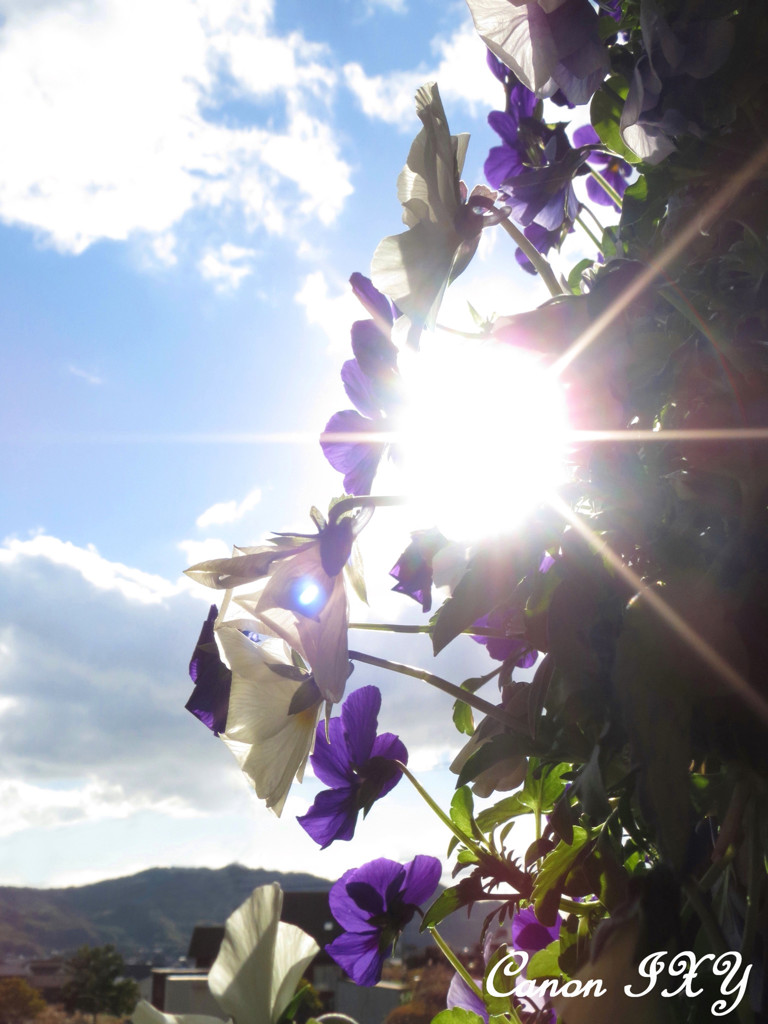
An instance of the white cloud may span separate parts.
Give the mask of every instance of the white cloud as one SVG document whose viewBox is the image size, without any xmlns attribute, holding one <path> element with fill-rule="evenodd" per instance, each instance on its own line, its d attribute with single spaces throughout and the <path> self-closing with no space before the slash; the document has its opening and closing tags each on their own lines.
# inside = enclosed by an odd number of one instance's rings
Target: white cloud
<svg viewBox="0 0 768 1024">
<path fill-rule="evenodd" d="M 261 502 L 262 493 L 259 488 L 254 488 L 240 501 L 232 500 L 215 504 L 207 509 L 197 517 L 196 525 L 201 528 L 205 528 L 211 525 L 217 525 L 235 522 L 254 509 Z"/>
<path fill-rule="evenodd" d="M 256 255 L 255 250 L 238 246 L 230 243 L 224 243 L 217 249 L 209 249 L 197 264 L 201 274 L 205 279 L 214 283 L 218 290 L 236 290 L 245 278 L 253 272 L 253 261 Z"/>
<path fill-rule="evenodd" d="M 187 566 L 195 565 L 200 562 L 217 558 L 229 557 L 232 553 L 232 545 L 220 538 L 208 538 L 204 540 L 183 540 L 177 543 L 178 549 L 184 552 Z M 201 594 L 201 588 L 196 587 L 192 593 Z"/>
<path fill-rule="evenodd" d="M 173 231 L 169 231 L 152 238 L 150 245 L 150 250 L 155 260 L 162 266 L 170 267 L 177 264 L 178 258 L 176 253 L 177 239 Z"/>
<path fill-rule="evenodd" d="M 85 380 L 90 384 L 95 386 L 103 383 L 103 379 L 94 374 L 90 373 L 72 365 L 70 365 L 68 369 L 71 374 Z"/>
<path fill-rule="evenodd" d="M 330 223 L 351 191 L 349 166 L 340 158 L 331 127 L 308 110 L 328 99 L 336 81 L 325 50 L 296 33 L 281 38 L 271 31 L 272 3 L 231 0 L 91 0 L 87 3 L 23 5 L 4 1 L 5 22 L 0 31 L 0 91 L 15 98 L 0 109 L 0 128 L 7 155 L 0 168 L 0 219 L 35 229 L 43 240 L 63 251 L 78 253 L 100 239 L 124 240 L 134 233 L 143 233 L 160 258 L 172 262 L 169 234 L 189 210 L 226 205 L 239 208 L 251 227 L 282 233 L 288 229 L 286 210 Z M 216 114 L 229 99 L 272 102 L 253 104 L 251 122 L 232 126 Z"/>
<path fill-rule="evenodd" d="M 0 719 L 0 744 L 4 757 L 0 773 L 0 820 L 7 814 L 15 829 L 124 816 L 161 803 L 169 815 L 226 804 L 238 789 L 238 772 L 230 772 L 227 751 L 183 707 L 193 688 L 186 669 L 205 613 L 181 585 L 101 557 L 92 546 L 85 548 L 43 534 L 27 542 L 7 541 L 0 548 L 0 638 L 6 652 L 0 662 L 0 694 L 6 706 Z"/>
<path fill-rule="evenodd" d="M 374 13 L 380 9 L 385 9 L 397 14 L 401 14 L 405 13 L 407 9 L 406 4 L 406 0 L 366 0 L 366 6 L 368 13 Z"/>
<path fill-rule="evenodd" d="M 46 828 L 118 818 L 127 818 L 141 810 L 150 809 L 172 817 L 190 817 L 201 813 L 175 797 L 169 797 L 158 802 L 148 796 L 128 799 L 122 787 L 92 779 L 63 788 L 35 785 L 19 779 L 0 779 L 0 838 L 31 828 Z"/>
<path fill-rule="evenodd" d="M 399 127 L 404 133 L 413 134 L 418 124 L 414 110 L 414 97 L 416 89 L 426 81 L 437 81 L 442 96 L 447 105 L 465 107 L 474 116 L 483 111 L 503 105 L 503 94 L 499 84 L 488 70 L 485 57 L 486 48 L 475 32 L 470 19 L 449 37 L 433 40 L 434 60 L 415 69 L 368 76 L 360 63 L 352 62 L 343 67 L 346 84 L 356 96 L 366 115 Z M 460 131 L 462 126 L 451 124 L 453 132 Z"/>
<path fill-rule="evenodd" d="M 348 352 L 351 325 L 356 320 L 364 318 L 365 314 L 348 284 L 343 286 L 337 285 L 332 294 L 324 272 L 318 269 L 304 278 L 294 300 L 304 308 L 306 318 L 309 323 L 320 327 L 329 339 L 329 351 L 340 354 Z"/>
<path fill-rule="evenodd" d="M 157 604 L 180 591 L 180 585 L 172 583 L 159 576 L 116 562 L 105 560 L 93 545 L 82 548 L 52 536 L 41 533 L 26 541 L 7 537 L 0 549 L 0 566 L 19 566 L 27 559 L 41 558 L 54 565 L 73 569 L 86 581 L 101 590 L 116 591 L 129 600 L 145 604 Z"/>
</svg>

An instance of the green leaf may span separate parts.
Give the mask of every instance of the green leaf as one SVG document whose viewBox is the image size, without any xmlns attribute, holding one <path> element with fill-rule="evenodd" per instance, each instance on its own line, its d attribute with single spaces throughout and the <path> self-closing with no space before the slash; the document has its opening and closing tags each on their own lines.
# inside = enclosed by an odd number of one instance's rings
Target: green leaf
<svg viewBox="0 0 768 1024">
<path fill-rule="evenodd" d="M 532 897 L 536 915 L 542 924 L 549 926 L 554 924 L 560 897 L 569 872 L 589 840 L 589 833 L 577 825 L 574 829 L 573 843 L 569 845 L 561 842 L 544 860 L 535 881 Z"/>
<path fill-rule="evenodd" d="M 500 552 L 496 546 L 480 550 L 471 561 L 453 592 L 453 596 L 447 599 L 432 620 L 432 638 L 434 655 L 438 654 L 453 639 L 469 627 L 479 618 L 489 612 L 504 598 L 510 594 L 519 580 L 517 571 L 518 553 L 513 547 Z"/>
<path fill-rule="evenodd" d="M 471 837 L 477 834 L 477 827 L 474 820 L 473 811 L 473 798 L 469 787 L 465 785 L 455 791 L 451 802 L 450 817 L 453 822 L 462 832 Z"/>
<path fill-rule="evenodd" d="M 487 833 L 510 818 L 530 813 L 530 808 L 519 799 L 519 794 L 515 794 L 480 812 L 477 817 L 476 822 L 482 832 Z"/>
<path fill-rule="evenodd" d="M 629 86 L 622 76 L 614 75 L 609 77 L 600 89 L 594 94 L 590 107 L 590 116 L 592 124 L 602 143 L 613 153 L 632 164 L 640 163 L 642 159 L 626 146 L 620 135 L 619 124 Z"/>
<path fill-rule="evenodd" d="M 566 785 L 562 777 L 567 772 L 571 771 L 571 766 L 565 762 L 554 766 L 544 766 L 537 770 L 534 766 L 530 769 L 521 794 L 521 800 L 528 805 L 534 813 L 545 813 L 550 811 L 564 790 Z"/>
<path fill-rule="evenodd" d="M 323 530 L 328 523 L 322 513 L 314 506 L 310 510 L 310 517 L 319 532 Z"/>
<path fill-rule="evenodd" d="M 438 925 L 443 919 L 457 910 L 464 905 L 460 893 L 460 884 L 445 889 L 430 906 L 426 912 L 420 927 L 420 931 L 425 931 L 428 927 Z"/>
<path fill-rule="evenodd" d="M 562 972 L 559 966 L 560 941 L 559 938 L 534 954 L 527 965 L 526 976 L 531 980 L 535 980 L 547 978 L 559 978 Z"/>
<path fill-rule="evenodd" d="M 479 858 L 472 850 L 466 849 L 461 849 L 457 855 L 457 862 L 461 864 L 475 864 L 479 863 Z"/>
<path fill-rule="evenodd" d="M 460 700 L 456 700 L 453 706 L 453 723 L 459 732 L 471 736 L 475 729 L 472 708 Z"/>
<path fill-rule="evenodd" d="M 531 739 L 526 736 L 504 733 L 495 735 L 470 756 L 462 768 L 457 781 L 457 785 L 461 786 L 473 780 L 485 770 L 492 767 L 502 760 L 534 753 L 536 749 Z"/>
<path fill-rule="evenodd" d="M 475 1013 L 462 1008 L 453 1008 L 453 1009 L 441 1011 L 438 1015 L 433 1018 L 431 1024 L 479 1024 L 483 1024 L 483 1020 Z"/>
<path fill-rule="evenodd" d="M 304 680 L 295 692 L 291 700 L 288 711 L 288 715 L 294 715 L 302 712 L 320 703 L 323 698 L 312 676 Z"/>
<path fill-rule="evenodd" d="M 347 579 L 360 600 L 368 604 L 367 592 L 365 582 L 362 558 L 358 545 L 355 541 L 352 546 L 349 558 L 344 568 Z"/>
<path fill-rule="evenodd" d="M 570 272 L 567 278 L 567 284 L 570 291 L 576 295 L 581 294 L 581 285 L 582 275 L 584 271 L 590 269 L 594 264 L 593 260 L 585 258 L 575 265 Z"/>
</svg>

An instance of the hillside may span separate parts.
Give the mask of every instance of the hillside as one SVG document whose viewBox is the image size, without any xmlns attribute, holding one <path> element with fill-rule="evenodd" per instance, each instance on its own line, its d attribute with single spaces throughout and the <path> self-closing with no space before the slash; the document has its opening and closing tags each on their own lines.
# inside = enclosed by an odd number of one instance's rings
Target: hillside
<svg viewBox="0 0 768 1024">
<path fill-rule="evenodd" d="M 328 890 L 333 881 L 304 873 L 282 873 L 233 864 L 221 869 L 193 868 L 153 868 L 134 875 L 83 886 L 54 889 L 0 887 L 0 960 L 10 956 L 43 957 L 56 953 L 67 953 L 82 945 L 114 944 L 126 958 L 138 957 L 159 960 L 161 954 L 171 962 L 186 953 L 195 924 L 221 924 L 255 887 L 277 880 L 285 891 Z M 464 915 L 456 915 L 441 925 L 442 936 L 457 949 L 475 943 L 487 908 L 477 907 L 470 920 Z M 432 941 L 428 935 L 419 933 L 417 919 L 406 928 L 400 948 L 427 946 Z"/>
<path fill-rule="evenodd" d="M 154 868 L 130 876 L 78 887 L 47 889 L 0 887 L 0 958 L 12 955 L 45 956 L 55 951 L 67 952 L 82 944 L 97 945 L 111 942 L 127 957 L 157 950 L 172 958 L 185 954 L 193 928 L 198 923 L 222 923 L 256 886 L 277 880 L 285 890 L 326 889 L 332 884 L 329 880 L 302 873 L 282 873 L 233 865 L 217 870 L 202 868 Z"/>
</svg>

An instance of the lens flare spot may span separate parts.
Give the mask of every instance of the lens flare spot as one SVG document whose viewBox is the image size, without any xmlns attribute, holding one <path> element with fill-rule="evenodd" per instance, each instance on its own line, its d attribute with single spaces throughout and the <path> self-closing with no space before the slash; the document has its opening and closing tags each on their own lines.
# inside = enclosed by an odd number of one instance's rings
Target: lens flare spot
<svg viewBox="0 0 768 1024">
<path fill-rule="evenodd" d="M 320 589 L 317 584 L 311 581 L 307 581 L 301 584 L 297 596 L 297 600 L 300 605 L 304 607 L 310 607 L 315 603 L 320 595 Z"/>
</svg>

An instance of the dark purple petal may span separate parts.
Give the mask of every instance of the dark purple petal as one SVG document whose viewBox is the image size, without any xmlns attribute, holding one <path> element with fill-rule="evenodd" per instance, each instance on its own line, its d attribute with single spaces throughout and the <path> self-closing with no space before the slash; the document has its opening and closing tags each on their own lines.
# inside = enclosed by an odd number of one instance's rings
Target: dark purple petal
<svg viewBox="0 0 768 1024">
<path fill-rule="evenodd" d="M 414 532 L 410 543 L 388 574 L 398 581 L 392 590 L 404 594 L 420 603 L 424 612 L 429 611 L 431 607 L 432 563 L 434 556 L 447 542 L 445 537 L 436 529 L 428 529 Z"/>
<path fill-rule="evenodd" d="M 461 976 L 457 972 L 451 981 L 446 998 L 447 1009 L 461 1008 L 478 1015 L 488 1024 L 488 1012 L 483 1000 L 470 988 Z"/>
<path fill-rule="evenodd" d="M 403 901 L 418 907 L 432 896 L 439 882 L 442 869 L 441 862 L 435 857 L 424 855 L 417 855 L 405 868 L 405 880 L 401 890 Z"/>
<path fill-rule="evenodd" d="M 490 49 L 486 50 L 486 59 L 488 67 L 492 74 L 503 84 L 505 84 L 510 74 L 510 70 L 494 55 Z"/>
<path fill-rule="evenodd" d="M 508 112 L 496 111 L 492 111 L 488 116 L 487 120 L 490 126 L 501 138 L 506 145 L 511 147 L 516 148 L 518 144 L 519 118 Z"/>
<path fill-rule="evenodd" d="M 318 794 L 306 815 L 296 817 L 299 823 L 316 843 L 323 849 L 336 840 L 349 840 L 353 837 L 358 813 L 353 788 L 324 790 Z"/>
<path fill-rule="evenodd" d="M 595 130 L 591 124 L 586 124 L 574 130 L 573 137 L 574 146 L 579 146 L 595 144 L 599 144 L 600 140 Z"/>
<path fill-rule="evenodd" d="M 388 336 L 382 332 L 373 320 L 363 320 L 354 322 L 351 329 L 351 341 L 353 353 L 360 364 L 361 368 L 366 375 L 372 378 L 397 369 L 397 349 Z"/>
<path fill-rule="evenodd" d="M 588 0 L 565 0 L 554 9 L 546 13 L 546 29 L 557 52 L 559 60 L 552 73 L 552 77 L 563 92 L 570 103 L 579 105 L 587 102 L 601 83 L 610 66 L 608 53 L 599 36 L 598 18 Z"/>
<path fill-rule="evenodd" d="M 344 361 L 341 372 L 341 378 L 346 394 L 359 412 L 369 419 L 379 418 L 380 413 L 380 406 L 373 389 L 371 379 L 364 373 L 356 359 Z"/>
<path fill-rule="evenodd" d="M 326 739 L 325 722 L 321 721 L 317 727 L 314 751 L 309 758 L 313 771 L 317 778 L 331 788 L 348 787 L 353 779 L 353 772 L 343 730 L 342 720 L 338 717 L 330 720 L 328 724 L 328 739 Z"/>
<path fill-rule="evenodd" d="M 561 918 L 557 918 L 556 923 L 550 927 L 543 925 L 537 920 L 533 907 L 518 911 L 513 918 L 511 927 L 512 943 L 516 950 L 528 952 L 531 956 L 536 952 L 543 949 L 559 937 Z"/>
<path fill-rule="evenodd" d="M 363 933 L 343 933 L 325 947 L 326 952 L 340 965 L 358 986 L 373 986 L 380 980 L 382 968 L 385 960 L 391 951 L 392 945 L 381 951 L 379 947 L 379 934 L 376 930 Z"/>
<path fill-rule="evenodd" d="M 213 605 L 203 626 L 189 665 L 189 674 L 195 686 L 191 695 L 184 707 L 217 735 L 225 730 L 228 711 L 232 675 L 231 671 L 221 660 L 214 636 L 214 623 L 218 614 L 216 606 Z"/>
<path fill-rule="evenodd" d="M 375 738 L 378 721 L 377 717 L 381 706 L 381 693 L 376 686 L 365 686 L 349 694 L 341 710 L 341 718 L 346 746 L 353 765 L 362 766 L 370 757 Z"/>
<path fill-rule="evenodd" d="M 377 322 L 392 325 L 393 321 L 392 307 L 388 299 L 374 287 L 370 279 L 358 272 L 354 272 L 349 279 L 354 293 L 363 306 Z"/>
<path fill-rule="evenodd" d="M 385 858 L 379 858 L 346 872 L 331 889 L 329 895 L 329 903 L 332 914 L 341 927 L 347 931 L 367 931 L 370 927 L 370 917 L 382 914 L 386 907 L 385 896 L 390 886 L 394 885 L 398 891 L 404 877 L 404 866 Z M 353 886 L 350 894 L 349 886 Z"/>
<path fill-rule="evenodd" d="M 487 647 L 489 655 L 496 660 L 504 661 L 516 656 L 515 665 L 523 668 L 531 667 L 537 659 L 537 654 L 521 636 L 523 625 L 519 609 L 512 607 L 500 607 L 483 616 L 474 623 L 476 627 L 496 630 L 505 635 L 496 637 L 473 635 L 475 641 Z"/>
<path fill-rule="evenodd" d="M 335 920 L 345 931 L 354 932 L 364 932 L 371 929 L 370 920 L 371 914 L 360 908 L 347 892 L 347 885 L 352 882 L 361 868 L 353 868 L 344 873 L 332 887 L 329 893 L 329 906 Z M 380 906 L 383 910 L 383 896 Z"/>
<path fill-rule="evenodd" d="M 485 162 L 484 167 L 485 176 L 490 186 L 496 189 L 501 187 L 503 183 L 513 179 L 526 169 L 521 156 L 514 148 L 507 146 L 499 146 L 491 148 Z"/>
<path fill-rule="evenodd" d="M 320 443 L 326 457 L 334 469 L 345 474 L 344 483 L 346 493 L 358 495 L 369 494 L 380 460 L 386 447 L 386 443 L 367 440 L 333 439 L 334 434 L 348 435 L 376 433 L 388 428 L 384 421 L 366 419 L 353 410 L 345 410 L 333 415 L 327 424 Z"/>
<path fill-rule="evenodd" d="M 529 118 L 533 116 L 537 102 L 537 98 L 533 92 L 520 82 L 517 82 L 509 92 L 508 99 L 508 112 L 519 121 L 525 117 Z"/>
<path fill-rule="evenodd" d="M 397 760 L 404 764 L 408 763 L 408 756 L 406 748 L 397 735 L 389 733 L 383 733 L 375 739 L 371 753 L 371 760 L 368 771 L 369 776 L 375 776 L 377 792 L 377 798 L 381 798 L 393 789 L 401 779 L 402 773 L 396 766 L 388 766 L 385 762 Z M 373 759 L 379 759 L 378 764 Z"/>
<path fill-rule="evenodd" d="M 535 222 L 526 227 L 523 232 L 526 237 L 540 253 L 546 254 L 552 246 L 558 243 L 560 238 L 561 230 L 549 231 Z M 525 253 L 519 247 L 515 254 L 517 262 L 526 270 L 535 273 L 535 269 Z"/>
<path fill-rule="evenodd" d="M 621 21 L 622 13 L 621 5 L 623 0 L 600 0 L 600 5 L 602 12 L 611 18 L 617 23 Z"/>
</svg>

